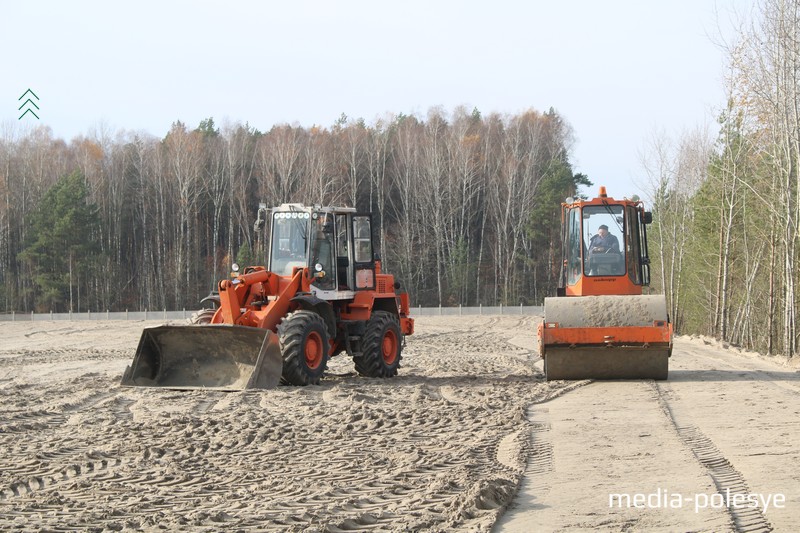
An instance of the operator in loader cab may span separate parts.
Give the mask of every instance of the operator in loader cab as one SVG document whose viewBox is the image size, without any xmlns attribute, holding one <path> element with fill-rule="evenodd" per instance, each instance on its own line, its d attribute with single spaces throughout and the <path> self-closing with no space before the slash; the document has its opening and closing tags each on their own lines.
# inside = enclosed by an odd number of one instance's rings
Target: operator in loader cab
<svg viewBox="0 0 800 533">
<path fill-rule="evenodd" d="M 600 225 L 598 229 L 598 233 L 591 238 L 589 246 L 589 252 L 590 256 L 594 254 L 609 253 L 620 253 L 619 243 L 617 237 L 608 232 L 608 226 L 604 225 Z"/>
</svg>

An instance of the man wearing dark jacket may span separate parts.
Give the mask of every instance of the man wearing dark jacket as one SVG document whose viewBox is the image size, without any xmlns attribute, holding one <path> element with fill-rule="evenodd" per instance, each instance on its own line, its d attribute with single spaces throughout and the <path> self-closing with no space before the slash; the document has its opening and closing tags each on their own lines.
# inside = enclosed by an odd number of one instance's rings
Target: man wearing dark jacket
<svg viewBox="0 0 800 533">
<path fill-rule="evenodd" d="M 589 246 L 589 254 L 616 253 L 620 253 L 619 244 L 617 237 L 609 233 L 607 225 L 600 225 L 598 229 L 598 233 L 591 238 Z"/>
</svg>

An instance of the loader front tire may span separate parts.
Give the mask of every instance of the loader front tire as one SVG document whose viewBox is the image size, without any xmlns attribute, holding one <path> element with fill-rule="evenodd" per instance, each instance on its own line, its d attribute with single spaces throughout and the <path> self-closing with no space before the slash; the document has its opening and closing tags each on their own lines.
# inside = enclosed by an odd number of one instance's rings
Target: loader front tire
<svg viewBox="0 0 800 533">
<path fill-rule="evenodd" d="M 386 311 L 374 311 L 366 326 L 366 330 L 362 343 L 362 351 L 353 356 L 356 369 L 360 375 L 370 377 L 387 378 L 396 376 L 400 365 L 402 344 L 399 322 L 396 316 Z"/>
<path fill-rule="evenodd" d="M 201 309 L 192 314 L 190 321 L 191 324 L 197 324 L 199 325 L 210 324 L 216 312 L 216 309 Z"/>
<path fill-rule="evenodd" d="M 283 363 L 281 382 L 285 384 L 301 386 L 318 384 L 327 367 L 329 344 L 329 337 L 324 320 L 319 314 L 306 310 L 299 310 L 288 315 L 278 327 Z"/>
</svg>

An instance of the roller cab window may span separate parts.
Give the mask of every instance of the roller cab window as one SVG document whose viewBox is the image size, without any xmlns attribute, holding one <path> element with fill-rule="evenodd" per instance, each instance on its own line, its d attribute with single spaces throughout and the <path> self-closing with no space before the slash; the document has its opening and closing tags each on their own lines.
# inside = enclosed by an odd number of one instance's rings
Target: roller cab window
<svg viewBox="0 0 800 533">
<path fill-rule="evenodd" d="M 586 245 L 584 252 L 584 274 L 588 276 L 621 276 L 626 274 L 625 227 L 625 223 L 623 207 L 618 205 L 602 205 L 598 206 L 588 206 L 583 209 L 583 234 Z"/>
</svg>

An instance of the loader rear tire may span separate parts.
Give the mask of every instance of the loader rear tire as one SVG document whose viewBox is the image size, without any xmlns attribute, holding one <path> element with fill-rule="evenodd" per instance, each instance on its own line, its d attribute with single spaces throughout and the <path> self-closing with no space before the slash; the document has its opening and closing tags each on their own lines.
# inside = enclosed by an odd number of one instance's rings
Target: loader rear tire
<svg viewBox="0 0 800 533">
<path fill-rule="evenodd" d="M 306 310 L 300 310 L 288 315 L 278 327 L 283 363 L 281 382 L 285 384 L 301 386 L 318 384 L 327 367 L 329 347 L 329 335 L 323 318 L 317 313 Z"/>
<path fill-rule="evenodd" d="M 356 369 L 360 375 L 370 377 L 387 378 L 396 376 L 400 365 L 402 346 L 402 340 L 398 317 L 386 311 L 375 311 L 367 323 L 366 332 L 362 341 L 362 352 L 353 356 Z"/>
<path fill-rule="evenodd" d="M 216 312 L 216 309 L 201 309 L 192 314 L 190 321 L 191 324 L 210 324 Z"/>
</svg>

